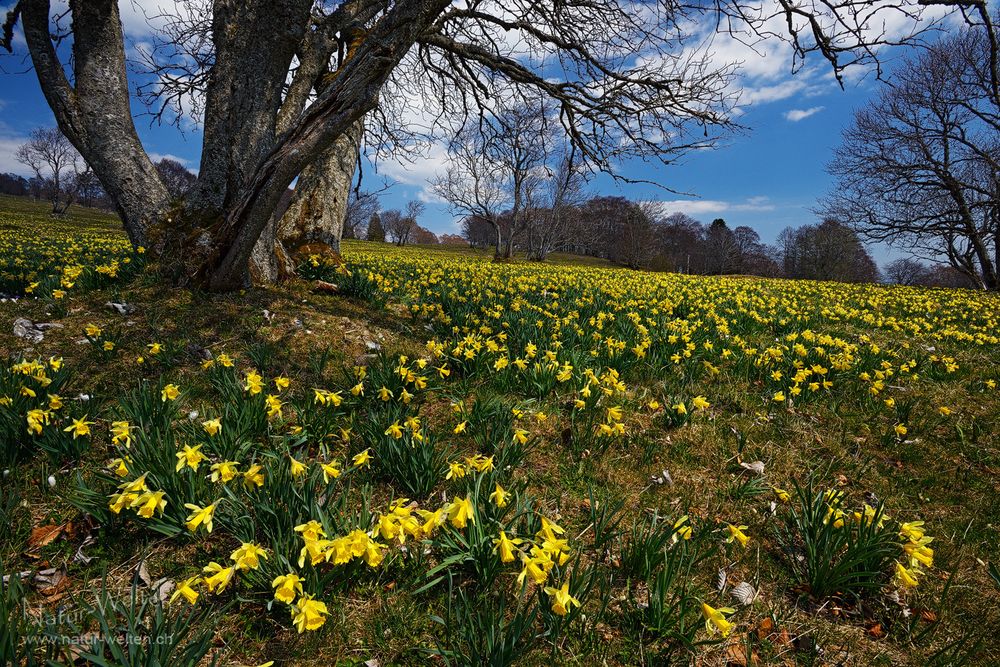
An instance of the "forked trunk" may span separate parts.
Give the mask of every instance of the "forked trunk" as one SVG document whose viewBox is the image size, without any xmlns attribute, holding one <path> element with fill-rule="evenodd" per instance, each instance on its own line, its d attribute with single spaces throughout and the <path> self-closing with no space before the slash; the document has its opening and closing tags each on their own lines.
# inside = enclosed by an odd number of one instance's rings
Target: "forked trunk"
<svg viewBox="0 0 1000 667">
<path fill-rule="evenodd" d="M 321 155 L 319 159 L 305 168 L 299 177 L 288 209 L 278 209 L 275 216 L 266 226 L 251 255 L 251 280 L 256 283 L 266 283 L 285 279 L 293 275 L 299 259 L 297 255 L 302 246 L 320 244 L 339 254 L 349 194 L 355 171 L 363 124 L 359 122 Z"/>
</svg>

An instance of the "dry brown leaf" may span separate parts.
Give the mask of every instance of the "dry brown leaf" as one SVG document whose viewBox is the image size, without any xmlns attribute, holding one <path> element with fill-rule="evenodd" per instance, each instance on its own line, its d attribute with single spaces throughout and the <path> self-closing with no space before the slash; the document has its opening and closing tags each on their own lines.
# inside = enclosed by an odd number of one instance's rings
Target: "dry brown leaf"
<svg viewBox="0 0 1000 667">
<path fill-rule="evenodd" d="M 735 667 L 750 667 L 758 664 L 757 656 L 751 652 L 748 656 L 746 647 L 742 644 L 731 644 L 726 648 L 725 665 Z"/>
<path fill-rule="evenodd" d="M 931 623 L 935 623 L 938 619 L 937 614 L 930 610 L 922 610 L 920 613 L 921 618 L 925 621 Z"/>
<path fill-rule="evenodd" d="M 40 584 L 39 592 L 46 597 L 51 597 L 61 593 L 71 584 L 71 578 L 66 575 L 63 571 L 58 570 L 50 575 L 36 577 L 36 582 Z"/>
<path fill-rule="evenodd" d="M 766 638 L 774 632 L 775 628 L 773 620 L 769 617 L 765 617 L 759 622 L 757 630 L 758 638 L 762 640 Z"/>
<path fill-rule="evenodd" d="M 867 629 L 867 634 L 872 637 L 877 639 L 882 638 L 885 634 L 880 623 L 875 623 Z"/>
<path fill-rule="evenodd" d="M 58 525 L 53 523 L 43 526 L 37 526 L 32 529 L 28 542 L 29 548 L 34 549 L 46 546 L 57 538 L 65 528 L 65 524 Z"/>
</svg>

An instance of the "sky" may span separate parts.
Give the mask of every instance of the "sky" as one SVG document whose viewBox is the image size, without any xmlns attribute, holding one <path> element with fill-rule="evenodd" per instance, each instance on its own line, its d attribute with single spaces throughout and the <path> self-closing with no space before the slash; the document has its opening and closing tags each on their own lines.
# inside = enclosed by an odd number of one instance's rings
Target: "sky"
<svg viewBox="0 0 1000 667">
<path fill-rule="evenodd" d="M 654 181 L 671 191 L 648 185 L 623 185 L 606 176 L 594 178 L 589 186 L 590 193 L 662 201 L 663 212 L 682 211 L 703 222 L 723 217 L 731 227 L 747 225 L 757 230 L 764 242 L 773 242 L 782 229 L 816 222 L 816 201 L 833 188 L 833 181 L 824 169 L 856 109 L 864 105 L 883 84 L 861 70 L 850 71 L 842 90 L 825 64 L 815 59 L 793 75 L 790 47 L 780 42 L 762 44 L 753 49 L 720 37 L 707 46 L 718 61 L 742 64 L 738 85 L 743 91 L 736 121 L 746 128 L 723 139 L 717 147 L 696 152 L 668 167 L 656 162 L 632 162 L 619 165 L 622 176 Z M 32 128 L 56 124 L 25 58 L 23 38 L 15 38 L 15 56 L 0 56 L 0 170 L 28 175 L 12 155 Z M 389 162 L 366 166 L 364 172 L 373 181 L 384 178 L 393 184 L 382 196 L 382 208 L 401 208 L 412 199 L 424 200 L 427 207 L 419 223 L 437 233 L 459 233 L 458 219 L 433 194 L 427 181 L 446 167 L 446 152 L 443 145 L 433 145 L 426 155 L 409 164 Z M 135 120 L 140 137 L 153 160 L 168 156 L 196 171 L 203 137 L 197 124 L 184 123 L 184 132 L 173 126 L 157 126 L 141 115 Z M 132 48 L 148 39 L 151 29 L 147 19 L 165 0 L 121 2 L 126 35 Z M 885 247 L 871 248 L 880 265 L 897 255 Z M 889 61 L 905 54 L 887 53 Z M 0 17 L 8 9 L 0 1 Z M 136 101 L 134 112 L 144 111 Z"/>
</svg>

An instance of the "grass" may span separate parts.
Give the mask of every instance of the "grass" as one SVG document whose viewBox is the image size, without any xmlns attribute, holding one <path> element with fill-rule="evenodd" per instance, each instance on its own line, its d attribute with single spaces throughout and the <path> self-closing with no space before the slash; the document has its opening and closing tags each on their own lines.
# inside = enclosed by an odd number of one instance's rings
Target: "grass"
<svg viewBox="0 0 1000 667">
<path fill-rule="evenodd" d="M 0 344 L 12 360 L 62 358 L 68 378 L 60 393 L 72 414 L 95 422 L 82 455 L 35 453 L 12 465 L 0 488 L 0 519 L 13 528 L 0 538 L 3 573 L 32 572 L 23 595 L 29 619 L 64 608 L 87 611 L 102 596 L 127 611 L 140 561 L 153 579 L 182 583 L 211 561 L 226 564 L 243 535 L 264 544 L 271 557 L 219 595 L 201 591 L 190 632 L 213 634 L 207 653 L 225 664 L 364 664 L 424 664 L 430 660 L 533 664 L 885 664 L 994 664 L 1000 657 L 995 636 L 997 583 L 989 572 L 997 550 L 1000 395 L 985 383 L 998 379 L 997 297 L 966 292 L 645 274 L 579 262 L 490 264 L 485 252 L 344 242 L 351 279 L 331 267 L 313 267 L 333 283 L 358 285 L 387 303 L 380 310 L 357 298 L 314 291 L 309 280 L 222 296 L 163 289 L 141 270 L 70 287 L 62 300 L 51 297 L 62 278 L 58 253 L 68 253 L 89 272 L 87 243 L 105 248 L 96 265 L 128 256 L 110 219 L 91 215 L 51 221 L 38 205 L 3 198 L 0 234 L 12 286 L 39 250 L 18 243 L 46 229 L 46 237 L 65 239 L 48 259 L 58 273 L 28 298 L 0 307 Z M 322 517 L 331 537 L 373 525 L 403 493 L 416 447 L 431 447 L 450 461 L 493 455 L 498 470 L 427 482 L 411 499 L 431 512 L 460 497 L 473 500 L 478 523 L 459 529 L 447 522 L 424 541 L 376 538 L 386 546 L 381 565 L 295 566 L 302 537 L 264 514 Z M 106 507 L 117 480 L 105 470 L 110 460 L 129 453 L 111 442 L 110 423 L 121 416 L 120 400 L 145 380 L 151 404 L 170 407 L 170 438 L 137 431 L 131 457 L 164 457 L 163 484 L 173 484 L 168 510 L 145 521 L 129 509 L 113 516 Z M 865 505 L 884 508 L 894 561 L 906 562 L 900 524 L 921 521 L 934 551 L 932 568 L 922 565 L 915 591 L 894 584 L 894 568 L 879 566 L 856 592 L 810 580 L 844 553 L 842 529 L 824 521 L 829 506 L 844 511 L 847 526 L 864 527 Z M 545 586 L 568 584 L 583 606 L 563 618 L 541 586 L 516 584 L 521 562 L 501 563 L 490 551 L 500 526 L 512 537 L 530 539 L 541 531 L 540 516 L 564 528 L 571 559 L 554 567 Z M 223 487 L 187 471 L 172 479 L 175 447 L 201 441 L 212 462 L 222 446 L 201 430 L 201 421 L 216 414 L 230 427 L 248 414 L 238 460 L 263 464 L 268 479 L 259 491 L 239 481 Z M 286 605 L 273 600 L 269 579 L 286 565 L 302 573 L 330 613 L 319 630 L 297 633 Z M 156 532 L 187 501 L 208 502 L 225 494 L 213 534 Z M 803 366 L 823 365 L 834 387 L 792 397 L 797 343 L 807 343 Z M 35 346 L 9 335 L 16 316 L 62 324 Z M 728 637 L 707 633 L 701 603 L 736 609 Z M 205 349 L 234 356 L 234 390 L 219 391 L 227 370 L 200 368 Z M 256 420 L 279 375 L 292 381 L 279 417 Z M 186 602 L 168 605 L 157 627 L 188 626 Z M 64 568 L 68 583 L 58 592 L 34 582 L 35 572 Z M 796 499 L 796 485 L 843 493 L 838 503 Z M 515 368 L 529 341 L 558 362 Z M 286 453 L 310 464 L 310 483 L 292 481 Z M 312 387 L 341 392 L 341 406 L 316 407 Z M 32 547 L 32 529 L 64 525 L 56 540 Z M 751 605 L 739 606 L 729 591 L 744 581 L 758 593 Z M 251 366 L 269 386 L 260 396 L 242 390 Z M 1 449 L 28 441 L 21 412 Z M 513 495 L 503 513 L 487 498 L 497 483 Z M 183 388 L 177 405 L 161 402 L 158 390 L 168 382 Z M 352 467 L 350 458 L 367 447 L 377 452 L 370 469 Z M 342 475 L 324 484 L 319 465 L 336 459 Z M 123 317 L 103 305 L 110 300 L 133 304 L 136 311 Z M 367 366 L 363 396 L 352 396 L 358 364 Z M 400 368 L 428 380 L 422 391 L 399 373 Z M 746 526 L 747 546 L 732 538 L 729 526 Z M 401 440 L 384 433 L 395 420 L 405 429 Z M 780 360 L 756 363 L 771 348 L 783 350 Z M 527 434 L 523 452 L 512 445 L 518 429 Z M 764 463 L 763 478 L 740 464 Z M 393 401 L 378 399 L 381 385 L 393 391 Z M 444 346 L 437 357 L 426 347 L 429 339 Z M 409 405 L 398 400 L 406 387 L 415 396 Z M 687 515 L 689 537 L 674 524 Z M 86 325 L 102 329 L 88 343 Z M 644 357 L 631 350 L 648 338 Z M 788 490 L 787 506 L 771 487 Z M 618 422 L 625 432 L 601 435 Z M 345 445 L 338 429 L 354 432 Z"/>
</svg>

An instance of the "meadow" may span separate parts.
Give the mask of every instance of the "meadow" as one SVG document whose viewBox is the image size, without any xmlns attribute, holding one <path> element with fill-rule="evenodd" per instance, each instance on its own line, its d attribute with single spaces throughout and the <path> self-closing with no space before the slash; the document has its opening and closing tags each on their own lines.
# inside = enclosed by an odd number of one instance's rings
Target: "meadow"
<svg viewBox="0 0 1000 667">
<path fill-rule="evenodd" d="M 1000 660 L 998 593 L 1000 298 L 982 292 L 639 272 L 556 257 L 555 263 L 492 263 L 476 252 L 345 241 L 342 263 L 309 256 L 292 283 L 223 296 L 163 288 L 107 216 L 78 214 L 53 222 L 35 205 L 3 199 L 0 220 L 0 291 L 21 298 L 0 304 L 0 421 L 2 564 L 0 662 L 22 664 L 411 664 L 988 665 Z M 60 324 L 36 344 L 9 335 L 17 317 Z"/>
</svg>

